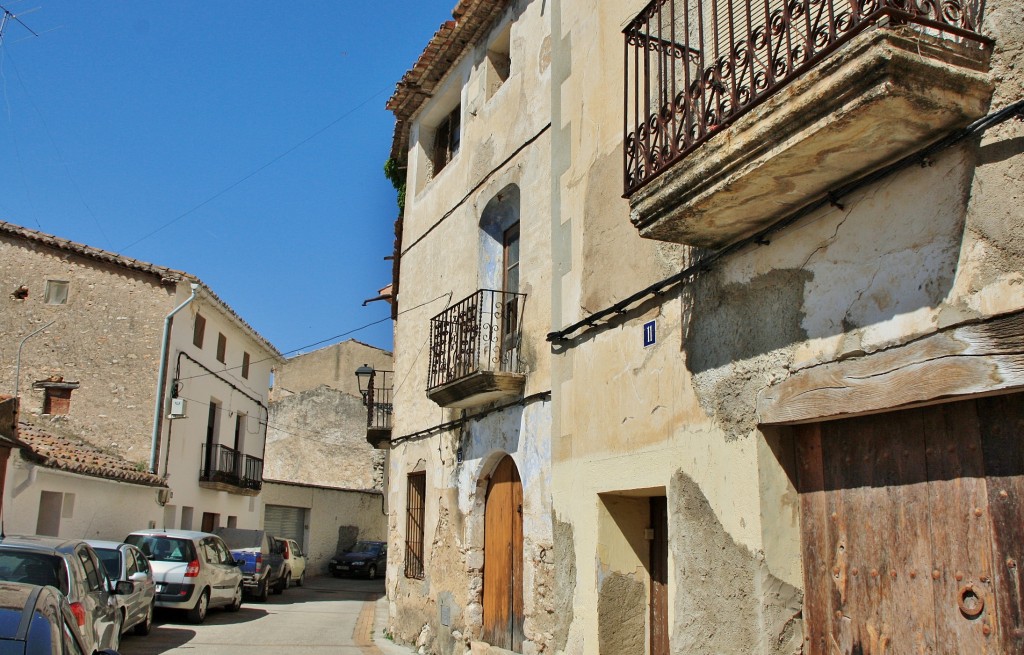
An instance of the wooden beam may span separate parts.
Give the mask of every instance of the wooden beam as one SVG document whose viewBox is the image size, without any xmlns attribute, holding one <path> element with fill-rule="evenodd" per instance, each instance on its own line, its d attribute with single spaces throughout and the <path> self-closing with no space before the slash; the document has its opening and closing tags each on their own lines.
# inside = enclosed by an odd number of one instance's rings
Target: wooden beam
<svg viewBox="0 0 1024 655">
<path fill-rule="evenodd" d="M 952 328 L 912 342 L 860 357 L 826 364 L 803 370 L 766 390 L 756 403 L 760 424 L 794 424 L 906 408 L 960 396 L 987 394 L 1024 388 L 1024 312 L 980 323 Z"/>
</svg>

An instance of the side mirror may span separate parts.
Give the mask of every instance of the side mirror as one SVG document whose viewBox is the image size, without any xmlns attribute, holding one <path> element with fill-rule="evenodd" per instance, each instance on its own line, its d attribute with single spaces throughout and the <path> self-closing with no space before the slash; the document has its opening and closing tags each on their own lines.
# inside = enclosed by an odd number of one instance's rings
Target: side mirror
<svg viewBox="0 0 1024 655">
<path fill-rule="evenodd" d="M 118 595 L 128 595 L 132 594 L 135 590 L 135 586 L 134 582 L 128 581 L 120 581 L 115 584 L 114 593 Z"/>
</svg>

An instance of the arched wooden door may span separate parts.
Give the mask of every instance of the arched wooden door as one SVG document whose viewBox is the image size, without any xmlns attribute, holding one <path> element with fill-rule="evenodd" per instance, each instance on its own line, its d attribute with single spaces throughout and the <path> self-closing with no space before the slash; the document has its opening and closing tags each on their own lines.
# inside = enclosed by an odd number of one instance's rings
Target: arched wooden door
<svg viewBox="0 0 1024 655">
<path fill-rule="evenodd" d="M 489 644 L 521 653 L 523 638 L 523 587 L 522 578 L 523 562 L 522 501 L 523 497 L 521 481 L 516 465 L 510 456 L 505 456 L 497 465 L 488 484 L 485 512 L 484 580 L 483 591 L 483 638 Z"/>
</svg>

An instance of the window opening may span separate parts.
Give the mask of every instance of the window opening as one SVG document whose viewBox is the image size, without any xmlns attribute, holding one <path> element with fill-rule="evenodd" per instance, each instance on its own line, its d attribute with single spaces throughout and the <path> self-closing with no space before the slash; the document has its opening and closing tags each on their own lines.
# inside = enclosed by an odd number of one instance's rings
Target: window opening
<svg viewBox="0 0 1024 655">
<path fill-rule="evenodd" d="M 223 333 L 219 333 L 218 336 L 217 350 L 216 357 L 219 362 L 224 363 L 226 362 L 226 352 L 227 342 L 226 337 Z"/>
<path fill-rule="evenodd" d="M 194 326 L 193 343 L 195 347 L 202 349 L 204 340 L 206 320 L 202 315 L 197 313 L 195 316 Z"/>
<path fill-rule="evenodd" d="M 409 473 L 407 487 L 407 512 L 405 573 L 406 577 L 422 579 L 424 575 L 424 542 L 425 498 L 425 472 Z"/>
<path fill-rule="evenodd" d="M 69 282 L 58 280 L 47 280 L 44 293 L 44 303 L 51 305 L 62 305 L 67 303 L 69 287 Z"/>
<path fill-rule="evenodd" d="M 250 359 L 250 354 L 247 352 L 243 352 L 242 364 L 241 369 L 241 375 L 243 379 L 248 379 L 249 375 Z"/>
<path fill-rule="evenodd" d="M 511 52 L 510 43 L 511 23 L 508 23 L 503 29 L 492 41 L 488 48 L 486 62 L 486 69 L 487 99 L 491 98 L 510 76 L 511 68 Z"/>
<path fill-rule="evenodd" d="M 441 122 L 437 127 L 435 132 L 432 162 L 434 175 L 440 172 L 455 156 L 459 151 L 461 140 L 461 104 L 455 107 Z"/>
</svg>

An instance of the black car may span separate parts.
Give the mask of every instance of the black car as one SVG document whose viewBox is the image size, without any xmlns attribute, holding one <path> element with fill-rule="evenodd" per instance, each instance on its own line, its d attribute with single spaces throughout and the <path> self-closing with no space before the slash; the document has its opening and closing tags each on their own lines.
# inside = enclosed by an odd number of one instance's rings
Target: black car
<svg viewBox="0 0 1024 655">
<path fill-rule="evenodd" d="M 66 598 L 55 587 L 9 582 L 0 582 L 0 655 L 63 655 L 87 653 L 91 652 L 77 628 L 77 621 Z M 108 655 L 118 655 L 116 650 L 104 650 L 98 652 Z"/>
<path fill-rule="evenodd" d="M 330 560 L 328 567 L 330 573 L 337 578 L 346 575 L 364 576 L 370 579 L 374 579 L 386 569 L 387 551 L 387 543 L 378 541 L 359 541 L 346 551 Z"/>
</svg>

